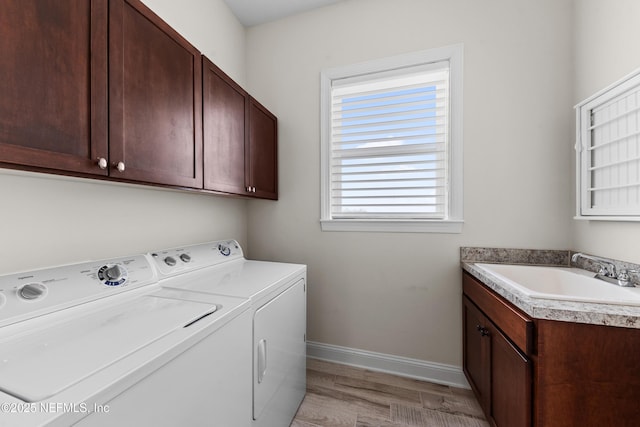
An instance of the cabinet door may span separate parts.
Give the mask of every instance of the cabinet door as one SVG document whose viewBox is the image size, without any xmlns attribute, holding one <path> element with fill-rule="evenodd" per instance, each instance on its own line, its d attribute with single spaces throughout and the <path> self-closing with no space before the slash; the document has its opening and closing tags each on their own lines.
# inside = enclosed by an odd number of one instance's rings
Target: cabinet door
<svg viewBox="0 0 640 427">
<path fill-rule="evenodd" d="M 248 94 L 238 85 L 208 59 L 203 56 L 203 93 L 204 185 L 205 189 L 237 194 L 247 194 L 247 185 L 245 181 L 245 147 L 248 110 Z"/>
<path fill-rule="evenodd" d="M 277 200 L 278 196 L 277 136 L 277 118 L 253 98 L 250 98 L 249 115 L 249 153 L 247 157 L 247 164 L 246 168 L 247 178 L 250 187 L 254 187 L 253 195 L 258 197 Z"/>
<path fill-rule="evenodd" d="M 497 427 L 531 427 L 532 377 L 531 363 L 501 332 L 467 297 L 463 297 L 464 372 L 474 391 L 488 419 Z"/>
<path fill-rule="evenodd" d="M 107 171 L 98 167 L 97 159 L 107 157 L 107 0 L 68 0 L 63 2 L 56 0 L 7 0 L 2 2 L 0 16 L 0 53 L 0 162 L 12 165 L 46 168 L 64 171 L 106 175 Z"/>
<path fill-rule="evenodd" d="M 486 339 L 486 333 L 487 319 L 467 297 L 463 297 L 463 370 L 466 377 L 473 389 L 485 414 L 489 412 L 490 404 L 490 378 L 489 374 L 490 364 L 489 354 L 490 346 L 490 341 Z"/>
<path fill-rule="evenodd" d="M 532 422 L 531 397 L 532 387 L 532 373 L 530 360 L 521 354 L 513 345 L 493 324 L 489 324 L 488 329 L 491 342 L 491 361 L 490 365 L 491 379 L 491 402 L 490 415 L 497 427 L 530 427 Z"/>
<path fill-rule="evenodd" d="M 138 0 L 115 0 L 110 2 L 109 19 L 109 60 L 110 156 L 112 176 L 130 180 L 198 188 L 202 188 L 202 104 L 201 57 L 199 52 L 175 31 Z"/>
</svg>

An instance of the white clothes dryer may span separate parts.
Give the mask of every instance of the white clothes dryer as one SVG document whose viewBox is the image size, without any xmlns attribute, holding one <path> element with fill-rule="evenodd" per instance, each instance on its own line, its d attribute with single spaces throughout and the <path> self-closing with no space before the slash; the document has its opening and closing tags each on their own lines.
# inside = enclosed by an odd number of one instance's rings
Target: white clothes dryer
<svg viewBox="0 0 640 427">
<path fill-rule="evenodd" d="M 196 293 L 249 299 L 252 318 L 252 387 L 253 393 L 251 417 L 254 426 L 265 427 L 282 427 L 290 424 L 305 394 L 306 380 L 306 266 L 301 264 L 247 260 L 239 244 L 233 240 L 226 240 L 157 251 L 150 254 L 160 273 L 160 286 L 165 289 L 185 290 Z M 180 274 L 185 271 L 191 271 L 189 275 Z"/>
</svg>

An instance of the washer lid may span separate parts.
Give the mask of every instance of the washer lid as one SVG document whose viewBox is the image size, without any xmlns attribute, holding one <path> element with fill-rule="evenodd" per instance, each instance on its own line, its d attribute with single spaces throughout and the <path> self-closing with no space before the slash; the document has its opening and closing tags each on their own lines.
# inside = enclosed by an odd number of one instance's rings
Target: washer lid
<svg viewBox="0 0 640 427">
<path fill-rule="evenodd" d="M 71 317 L 46 328 L 14 336 L 0 341 L 0 390 L 28 402 L 34 402 L 46 399 L 168 334 L 216 310 L 215 304 L 164 298 L 151 295 L 145 295 L 115 306 L 106 304 L 100 307 L 107 307 L 88 315 Z"/>
</svg>

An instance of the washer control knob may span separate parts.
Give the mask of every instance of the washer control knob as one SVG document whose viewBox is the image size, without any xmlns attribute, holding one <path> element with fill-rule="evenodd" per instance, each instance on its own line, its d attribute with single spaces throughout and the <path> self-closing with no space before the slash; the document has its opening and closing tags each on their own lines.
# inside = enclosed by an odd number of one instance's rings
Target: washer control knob
<svg viewBox="0 0 640 427">
<path fill-rule="evenodd" d="M 107 264 L 100 267 L 97 274 L 98 278 L 103 284 L 107 286 L 114 287 L 122 285 L 127 281 L 128 277 L 128 273 L 125 267 L 121 265 L 115 264 Z"/>
<path fill-rule="evenodd" d="M 165 264 L 169 266 L 175 266 L 177 262 L 176 259 L 170 256 L 167 256 L 164 260 Z"/>
<path fill-rule="evenodd" d="M 104 274 L 107 279 L 115 281 L 120 279 L 123 275 L 123 271 L 119 265 L 114 265 L 104 270 Z"/>
<path fill-rule="evenodd" d="M 191 260 L 191 259 L 190 255 L 184 253 L 180 255 L 180 259 L 185 263 L 189 263 Z"/>
<path fill-rule="evenodd" d="M 43 297 L 46 292 L 46 288 L 43 284 L 39 283 L 29 283 L 21 287 L 18 292 L 20 297 L 27 300 L 35 300 L 39 298 Z"/>
<path fill-rule="evenodd" d="M 229 256 L 231 253 L 231 249 L 230 247 L 225 245 L 219 244 L 218 247 L 218 249 L 223 256 Z"/>
<path fill-rule="evenodd" d="M 4 293 L 0 292 L 0 309 L 6 302 L 6 295 L 5 297 Z"/>
</svg>

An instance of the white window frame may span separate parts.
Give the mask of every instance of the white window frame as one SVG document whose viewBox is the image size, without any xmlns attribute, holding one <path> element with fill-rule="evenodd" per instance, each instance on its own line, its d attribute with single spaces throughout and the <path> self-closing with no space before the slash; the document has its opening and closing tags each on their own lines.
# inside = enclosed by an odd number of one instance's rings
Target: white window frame
<svg viewBox="0 0 640 427">
<path fill-rule="evenodd" d="M 327 69 L 321 71 L 321 231 L 410 232 L 449 233 L 461 233 L 463 225 L 463 126 L 462 122 L 463 110 L 463 44 L 458 44 L 346 66 Z M 331 213 L 331 103 L 331 86 L 333 80 L 409 67 L 435 63 L 448 60 L 450 68 L 449 84 L 450 88 L 449 99 L 450 111 L 448 151 L 447 207 L 445 219 L 333 219 Z"/>
<path fill-rule="evenodd" d="M 615 159 L 611 161 L 601 161 L 592 159 L 591 147 L 600 145 L 593 133 L 599 125 L 592 123 L 592 115 L 594 111 L 598 111 L 639 90 L 640 86 L 640 68 L 616 82 L 581 102 L 575 106 L 576 114 L 576 215 L 573 219 L 588 220 L 625 221 L 640 221 L 640 206 L 626 206 L 618 200 L 608 203 L 603 199 L 597 206 L 592 200 L 592 193 L 598 190 L 598 185 L 593 183 L 592 170 L 603 169 L 610 169 L 614 173 L 624 174 L 623 168 L 632 163 L 638 170 L 638 152 L 630 156 L 628 146 L 626 150 L 627 156 L 623 153 L 624 147 L 618 150 Z M 603 147 L 607 144 L 615 145 L 618 139 L 628 145 L 634 143 L 636 151 L 640 151 L 640 135 L 631 136 L 625 135 L 626 130 L 620 137 L 614 139 L 614 143 L 604 142 Z M 633 188 L 635 194 L 631 197 L 640 198 L 640 183 L 636 180 L 628 182 L 624 181 L 617 183 L 612 188 Z M 640 99 L 638 99 L 636 107 L 620 114 L 623 119 L 632 115 L 635 123 L 640 122 Z M 610 121 L 618 120 L 614 117 Z M 640 98 L 640 94 L 635 97 Z"/>
</svg>

